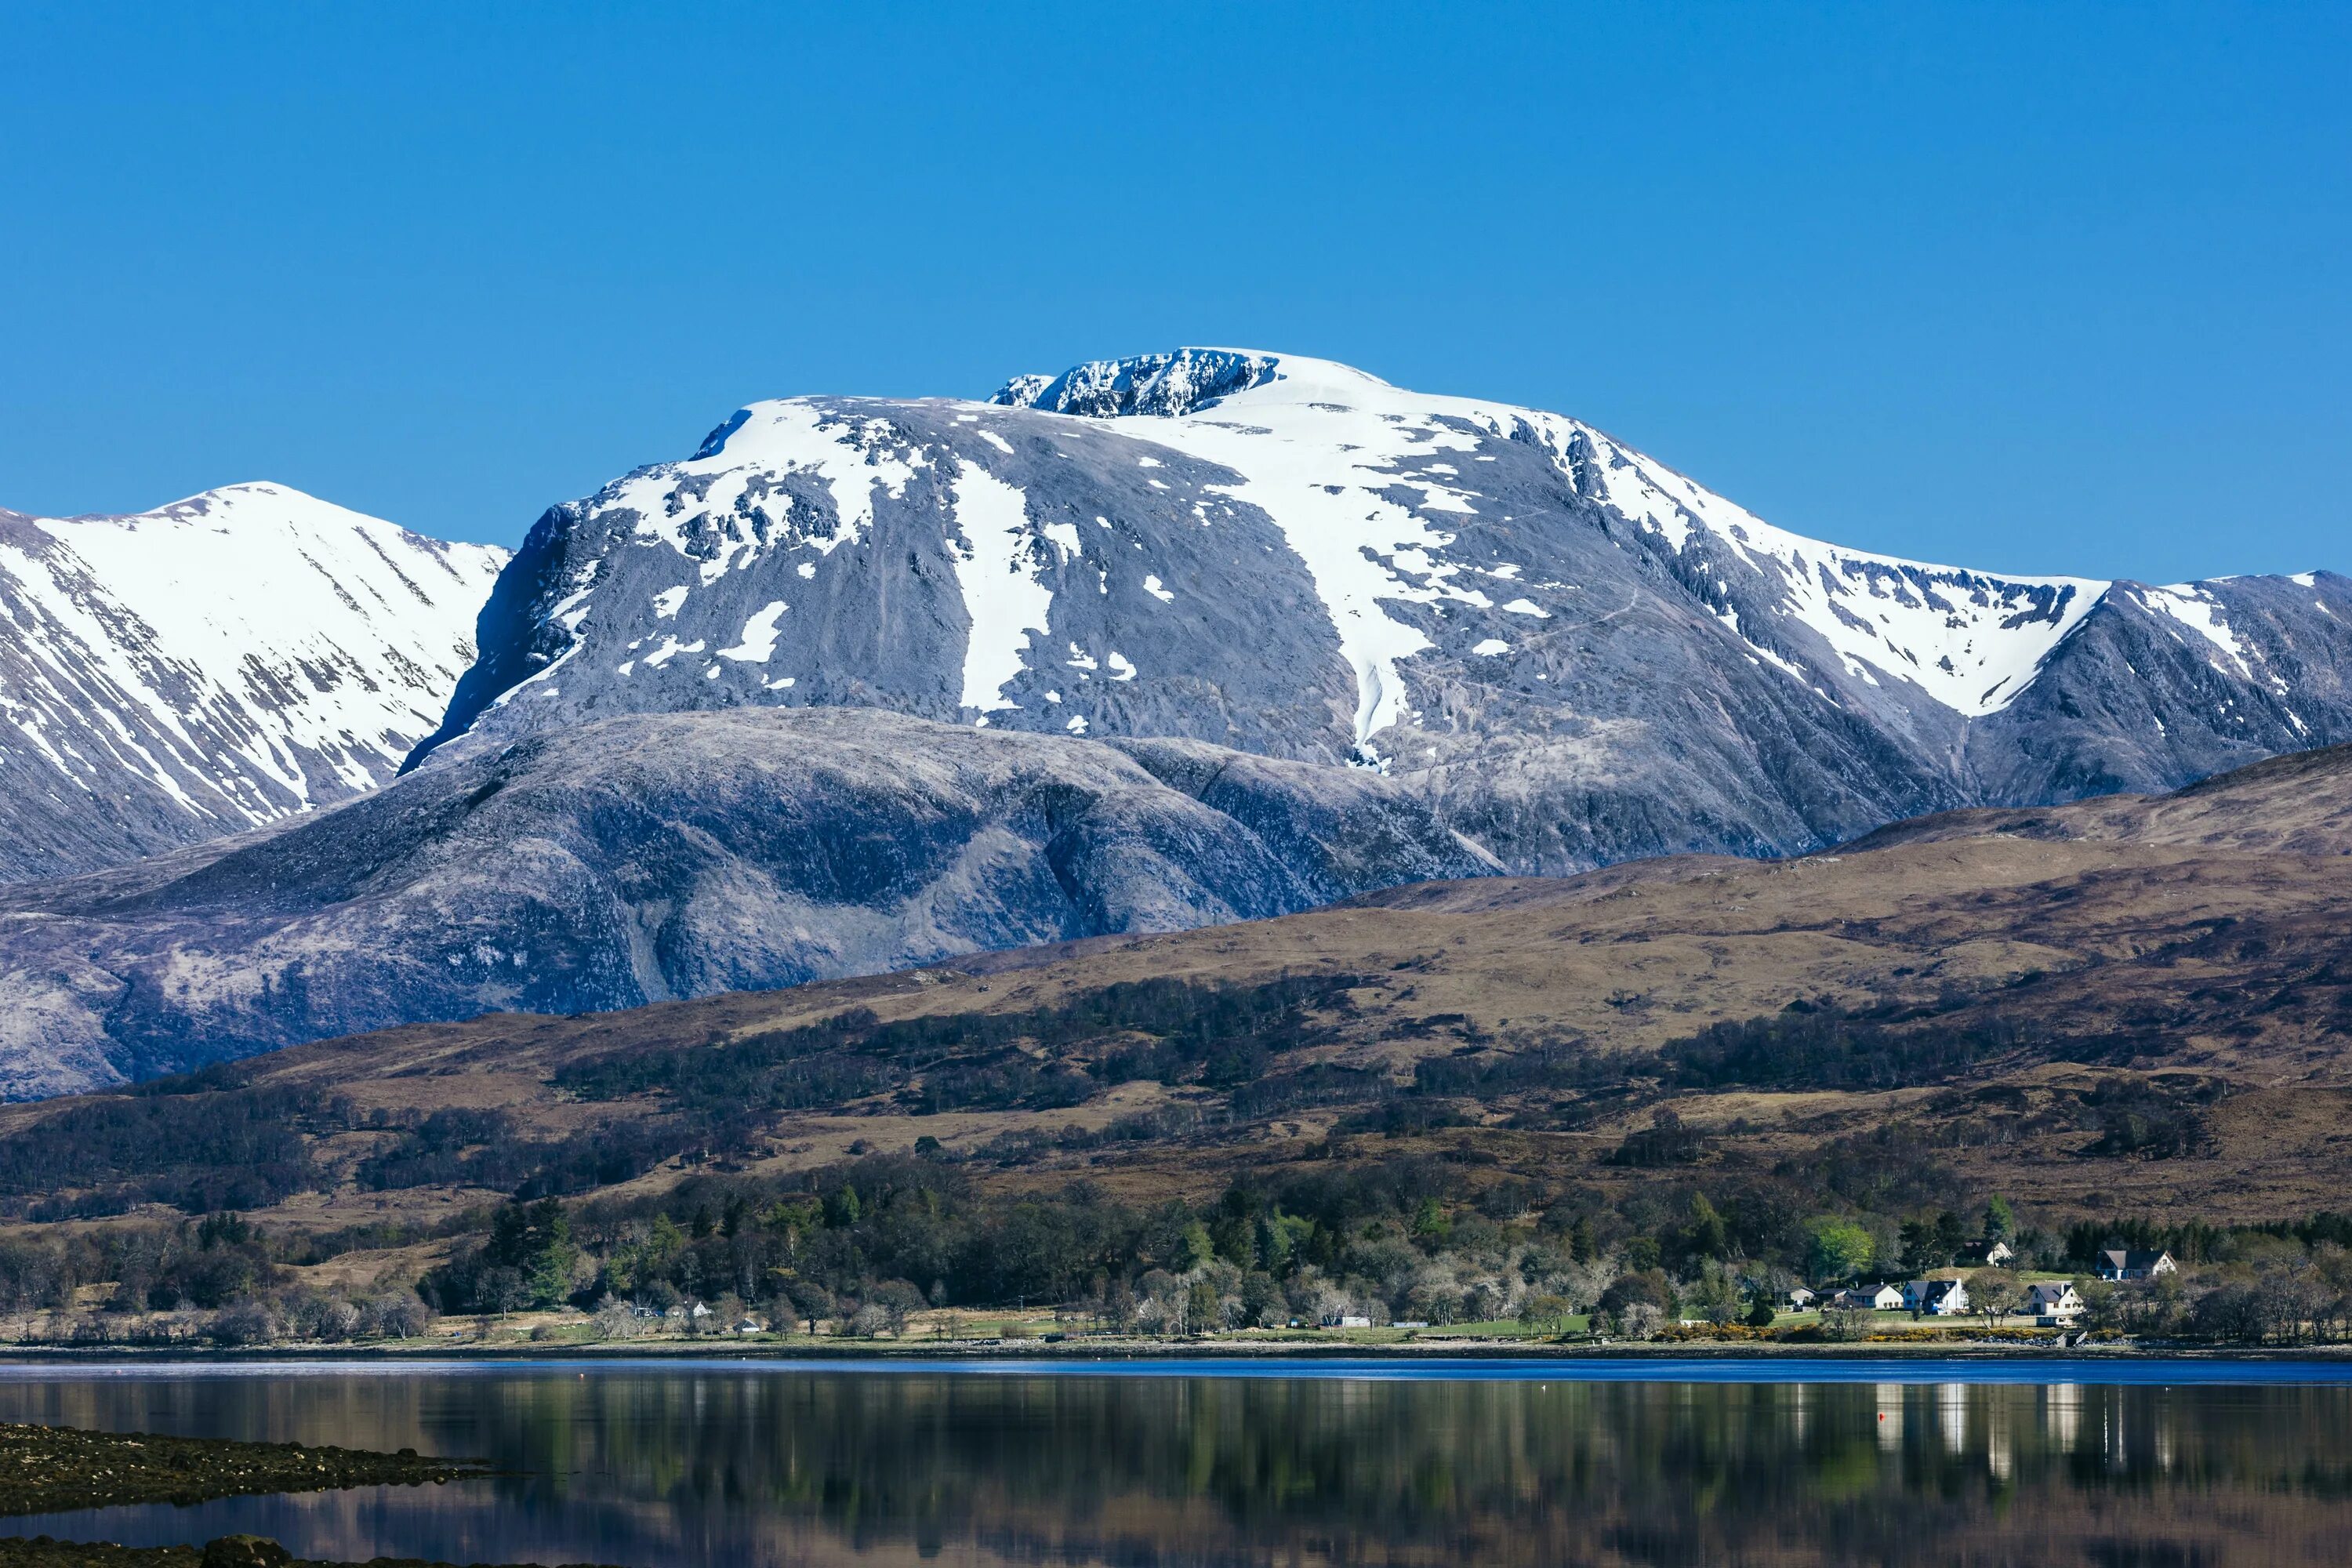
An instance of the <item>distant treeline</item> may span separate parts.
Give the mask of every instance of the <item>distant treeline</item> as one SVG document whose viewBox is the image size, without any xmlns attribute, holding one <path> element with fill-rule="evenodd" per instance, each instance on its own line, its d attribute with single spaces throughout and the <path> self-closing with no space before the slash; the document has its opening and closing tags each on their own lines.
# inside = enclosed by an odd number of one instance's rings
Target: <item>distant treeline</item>
<svg viewBox="0 0 2352 1568">
<path fill-rule="evenodd" d="M 757 1155 L 777 1113 L 875 1103 L 909 1113 L 1069 1108 L 1136 1079 L 1210 1092 L 1093 1131 L 1007 1133 L 981 1157 L 1013 1164 L 1050 1152 L 1158 1140 L 1319 1108 L 1338 1109 L 1339 1131 L 1406 1135 L 1465 1124 L 1503 1105 L 1519 1128 L 1580 1128 L 1668 1096 L 1729 1089 L 1865 1091 L 1961 1083 L 1990 1068 L 2052 1055 L 2097 1061 L 2111 1045 L 2061 1041 L 2002 1022 L 1957 1024 L 1936 1006 L 1854 1010 L 1801 1000 L 1773 1015 L 1714 1026 L 1646 1053 L 1600 1053 L 1575 1037 L 1496 1040 L 1456 1015 L 1388 1023 L 1389 1034 L 1461 1040 L 1448 1054 L 1423 1056 L 1407 1079 L 1381 1068 L 1301 1058 L 1303 1051 L 1348 1039 L 1360 1020 L 1350 993 L 1377 982 L 1346 974 L 1286 977 L 1248 986 L 1161 979 L 1112 985 L 1027 1011 L 950 1013 L 886 1021 L 861 1008 L 787 1030 L 633 1047 L 559 1068 L 556 1087 L 612 1114 L 569 1137 L 527 1138 L 503 1112 L 468 1109 L 360 1117 L 346 1099 L 255 1081 L 253 1063 L 228 1066 L 64 1104 L 0 1141 L 0 1212 L 36 1220 L 99 1216 L 156 1202 L 193 1214 L 259 1208 L 329 1181 L 310 1152 L 310 1137 L 360 1130 L 386 1134 L 354 1173 L 364 1189 L 474 1186 L 525 1198 L 579 1194 L 632 1179 L 668 1161 L 722 1162 Z M 1948 1141 L 2054 1131 L 2096 1131 L 2092 1154 L 2162 1158 L 2197 1150 L 2215 1079 L 2112 1076 L 2053 1093 L 2028 1117 L 1999 1100 L 2020 1090 L 1949 1089 L 1935 1137 Z M 1715 1135 L 1664 1117 L 1624 1140 L 1618 1164 L 1659 1169 L 1705 1162 Z M 1901 1168 L 1912 1156 L 1873 1151 L 1874 1173 L 1841 1187 L 1916 1187 Z M 1822 1151 L 1822 1176 L 1842 1181 L 1839 1146 Z"/>
<path fill-rule="evenodd" d="M 14 1199 L 23 1218 L 47 1220 L 116 1213 L 141 1203 L 163 1203 L 193 1213 L 261 1207 L 316 1185 L 319 1178 L 302 1135 L 342 1125 L 349 1110 L 308 1091 L 250 1088 L 234 1067 L 156 1082 L 128 1092 L 69 1100 L 0 1141 L 0 1200 Z"/>
<path fill-rule="evenodd" d="M 945 1014 L 887 1022 L 860 1008 L 810 1025 L 692 1050 L 638 1048 L 562 1068 L 557 1084 L 592 1101 L 659 1092 L 682 1114 L 714 1123 L 742 1112 L 814 1108 L 903 1089 L 901 1103 L 919 1113 L 964 1110 L 1047 1109 L 1081 1103 L 1102 1088 L 1139 1079 L 1230 1089 L 1262 1079 L 1276 1057 L 1331 1032 L 1309 1021 L 1313 1013 L 1345 1013 L 1355 976 L 1318 976 L 1238 987 L 1166 978 L 1120 984 L 1079 995 L 1062 1005 L 1023 1012 Z"/>
<path fill-rule="evenodd" d="M 422 1293 L 443 1311 L 499 1311 L 527 1305 L 634 1303 L 656 1311 L 697 1300 L 803 1324 L 858 1320 L 864 1331 L 886 1331 L 925 1306 L 1054 1307 L 1110 1326 L 1165 1330 L 1275 1324 L 1339 1311 L 1443 1323 L 1517 1315 L 1547 1321 L 1580 1312 L 1749 1321 L 1793 1281 L 1905 1277 L 1958 1263 L 1987 1234 L 2009 1238 L 2026 1268 L 2073 1271 L 2087 1283 L 2103 1247 L 2168 1246 L 2192 1272 L 2137 1292 L 2092 1291 L 2100 1323 L 2206 1338 L 2290 1340 L 2352 1327 L 2352 1216 L 2324 1215 L 2277 1226 L 2221 1227 L 2195 1221 L 2083 1223 L 2059 1233 L 2022 1227 L 1999 1198 L 1966 1214 L 1947 1205 L 1954 1188 L 1927 1166 L 1874 1194 L 1901 1206 L 1870 1210 L 1824 1188 L 1819 1165 L 1614 1191 L 1483 1179 L 1477 1168 L 1418 1155 L 1347 1165 L 1306 1161 L 1252 1175 L 1209 1205 L 1122 1203 L 1082 1181 L 1055 1192 L 1009 1194 L 975 1184 L 967 1167 L 939 1158 L 877 1154 L 783 1180 L 698 1175 L 656 1196 L 509 1205 L 487 1239 L 423 1281 Z M 1833 1178 L 1849 1167 L 1843 1152 L 1823 1161 Z"/>
<path fill-rule="evenodd" d="M 2021 1226 L 1998 1197 L 1976 1205 L 1930 1153 L 1873 1132 L 1771 1167 L 1660 1167 L 1654 1181 L 1605 1187 L 1504 1177 L 1476 1163 L 1417 1153 L 1348 1161 L 1308 1156 L 1254 1172 L 1208 1204 L 1123 1201 L 1086 1182 L 1018 1193 L 976 1180 L 973 1164 L 941 1153 L 869 1155 L 783 1178 L 696 1173 L 655 1194 L 508 1203 L 425 1233 L 375 1226 L 300 1238 L 226 1213 L 166 1225 L 136 1223 L 0 1242 L 0 1311 L 81 1312 L 75 1333 L 106 1335 L 108 1314 L 176 1313 L 168 1332 L 232 1342 L 415 1332 L 423 1310 L 485 1314 L 565 1303 L 611 1313 L 618 1328 L 688 1301 L 710 1302 L 720 1318 L 751 1310 L 768 1321 L 893 1332 L 926 1306 L 1058 1308 L 1106 1325 L 1171 1333 L 1346 1314 L 1441 1323 L 1512 1316 L 1540 1324 L 1598 1312 L 1623 1331 L 1647 1331 L 1676 1316 L 1754 1322 L 1791 1282 L 1905 1277 L 1954 1264 L 1980 1236 L 2006 1235 L 2027 1267 L 2087 1273 L 2100 1248 L 2168 1247 L 2190 1272 L 2113 1299 L 2094 1291 L 2098 1321 L 2147 1332 L 2287 1342 L 2352 1321 L 2352 1216 L 2326 1214 L 2270 1226 L 2221 1227 L 2193 1219 L 2082 1223 L 2057 1233 Z M 397 1292 L 352 1297 L 302 1287 L 293 1268 L 354 1247 L 400 1247 L 436 1234 L 457 1238 L 452 1261 L 425 1274 L 404 1309 Z M 106 1286 L 95 1315 L 84 1305 L 91 1284 Z M 161 1332 L 124 1317 L 122 1333 Z"/>
</svg>

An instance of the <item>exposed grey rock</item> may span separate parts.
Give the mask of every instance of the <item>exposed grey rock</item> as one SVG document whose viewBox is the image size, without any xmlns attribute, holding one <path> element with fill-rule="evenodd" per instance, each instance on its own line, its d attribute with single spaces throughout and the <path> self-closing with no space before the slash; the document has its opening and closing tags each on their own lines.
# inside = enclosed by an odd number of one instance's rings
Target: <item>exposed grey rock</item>
<svg viewBox="0 0 2352 1568">
<path fill-rule="evenodd" d="M 1056 377 L 1028 375 L 1015 377 L 991 400 L 1000 405 L 1099 418 L 1132 415 L 1171 416 L 1193 413 L 1228 395 L 1265 384 L 1275 378 L 1276 357 L 1271 354 L 1213 349 L 1184 349 L 1174 352 L 1081 364 Z"/>
<path fill-rule="evenodd" d="M 1685 850 L 1804 852 L 1901 817 L 1967 804 L 2063 799 L 2102 789 L 2168 787 L 2267 752 L 2352 738 L 2352 583 L 2325 574 L 2153 588 L 2079 579 L 2011 576 L 1875 556 L 1787 534 L 1588 426 L 1538 411 L 1403 392 L 1339 365 L 1240 350 L 1188 350 L 1017 379 L 991 404 L 809 398 L 751 405 L 716 429 L 693 460 L 646 468 L 541 519 L 483 617 L 484 658 L 461 686 L 440 733 L 516 737 L 619 711 L 861 704 L 996 729 L 1188 739 L 1304 763 L 1377 764 L 1517 871 L 1565 872 L 1639 855 Z"/>
<path fill-rule="evenodd" d="M 630 716 L 504 743 L 473 740 L 378 794 L 300 820 L 82 878 L 0 893 L 0 1091 L 19 1098 L 120 1082 L 323 1037 L 505 1008 L 571 1013 L 882 970 L 1027 943 L 1270 917 L 1402 881 L 1481 874 L 1494 863 L 1440 827 L 1410 793 L 1376 774 L 1241 755 L 1185 741 L 1111 744 L 943 725 L 871 710 L 739 710 Z"/>
<path fill-rule="evenodd" d="M 2110 793 L 2164 791 L 2271 756 L 2352 739 L 2352 580 L 2329 572 L 2295 576 L 2235 577 L 2166 589 L 2126 582 L 2112 584 L 2012 706 L 1981 721 L 1969 735 L 1969 760 L 1984 805 L 2039 805 Z"/>
</svg>

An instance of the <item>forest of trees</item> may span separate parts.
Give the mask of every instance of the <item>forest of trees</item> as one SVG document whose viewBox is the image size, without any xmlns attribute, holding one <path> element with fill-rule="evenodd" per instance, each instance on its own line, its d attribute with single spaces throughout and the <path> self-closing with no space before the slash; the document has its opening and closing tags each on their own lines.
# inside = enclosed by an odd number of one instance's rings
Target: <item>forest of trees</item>
<svg viewBox="0 0 2352 1568">
<path fill-rule="evenodd" d="M 1315 1321 L 1339 1312 L 1438 1324 L 1516 1318 L 1538 1327 L 1591 1313 L 1615 1331 L 1688 1318 L 1717 1323 L 1770 1321 L 1757 1307 L 1795 1282 L 1911 1275 L 1953 1266 L 1986 1234 L 2011 1241 L 2021 1268 L 2081 1275 L 2097 1327 L 2244 1342 L 2343 1337 L 2352 1330 L 2352 1216 L 2324 1215 L 2294 1224 L 2222 1228 L 2197 1222 L 2080 1223 L 2061 1233 L 2022 1227 L 1998 1196 L 1969 1215 L 1926 1206 L 1907 1215 L 1817 1213 L 1785 1185 L 1767 1181 L 1713 1196 L 1696 1184 L 1636 1192 L 1610 1202 L 1591 1188 L 1537 1192 L 1522 1182 L 1474 1184 L 1458 1165 L 1422 1157 L 1290 1173 L 1270 1182 L 1231 1186 L 1213 1206 L 1120 1205 L 1079 1183 L 1052 1195 L 991 1196 L 950 1160 L 872 1155 L 790 1184 L 698 1177 L 656 1200 L 508 1205 L 484 1244 L 422 1283 L 423 1295 L 447 1311 L 625 1302 L 661 1310 L 681 1301 L 721 1300 L 783 1324 L 893 1332 L 925 1305 L 1052 1307 L 1099 1328 L 1167 1333 Z M 2095 1254 L 2116 1245 L 2172 1249 L 2186 1271 L 2121 1290 L 2089 1279 Z"/>
<path fill-rule="evenodd" d="M 1230 1187 L 1212 1205 L 1121 1203 L 1080 1181 L 1051 1192 L 1009 1194 L 978 1181 L 969 1163 L 937 1152 L 866 1156 L 786 1180 L 696 1174 L 656 1196 L 510 1200 L 441 1228 L 457 1241 L 451 1260 L 414 1282 L 354 1296 L 303 1287 L 299 1266 L 355 1248 L 401 1246 L 429 1235 L 378 1226 L 295 1238 L 225 1212 L 173 1225 L 115 1225 L 61 1238 L 0 1241 L 0 1314 L 58 1316 L 98 1286 L 104 1299 L 67 1331 L 83 1337 L 205 1337 L 224 1342 L 415 1335 L 436 1312 L 493 1315 L 535 1307 L 656 1312 L 698 1300 L 806 1331 L 896 1332 L 927 1306 L 1051 1308 L 1097 1328 L 1166 1334 L 1309 1321 L 1338 1312 L 1437 1324 L 1510 1319 L 1541 1329 L 1591 1313 L 1598 1328 L 1639 1334 L 1683 1318 L 1720 1324 L 1770 1321 L 1758 1306 L 1796 1282 L 1905 1276 L 1951 1265 L 1987 1231 L 2010 1237 L 2024 1268 L 2083 1275 L 2097 1324 L 2145 1334 L 2244 1342 L 2341 1336 L 2352 1316 L 2352 1216 L 2324 1215 L 2292 1224 L 2223 1228 L 2196 1221 L 2082 1223 L 2058 1233 L 2021 1226 L 1999 1199 L 1964 1214 L 1937 1205 L 1932 1176 L 1867 1188 L 1895 1207 L 1832 1201 L 1842 1156 L 1711 1184 L 1667 1171 L 1633 1188 L 1538 1187 L 1433 1157 L 1299 1163 Z M 2170 1247 L 2185 1271 L 2121 1292 L 2088 1282 L 2092 1256 L 2113 1245 Z"/>
<path fill-rule="evenodd" d="M 259 1208 L 336 1180 L 312 1156 L 314 1139 L 351 1131 L 386 1134 L 352 1173 L 362 1191 L 467 1186 L 533 1198 L 578 1195 L 634 1179 L 670 1160 L 722 1161 L 756 1155 L 779 1112 L 880 1102 L 918 1116 L 953 1110 L 1050 1110 L 1080 1104 L 1136 1079 L 1187 1089 L 1190 1099 L 1089 1130 L 1011 1135 L 993 1153 L 1002 1162 L 1246 1125 L 1310 1107 L 1337 1109 L 1339 1131 L 1405 1135 L 1466 1124 L 1502 1103 L 1517 1127 L 1573 1130 L 1684 1092 L 1733 1088 L 1864 1090 L 1957 1083 L 1982 1065 L 2051 1047 L 1999 1025 L 1955 1026 L 1935 1016 L 1860 1014 L 1802 1000 L 1768 1016 L 1715 1026 L 1647 1053 L 1606 1056 L 1571 1038 L 1497 1047 L 1459 1016 L 1435 1016 L 1396 1026 L 1463 1042 L 1448 1054 L 1423 1056 L 1407 1079 L 1381 1068 L 1301 1058 L 1306 1048 L 1343 1037 L 1362 976 L 1321 974 L 1237 986 L 1165 979 L 1112 985 L 1025 1012 L 940 1014 L 889 1022 L 857 1008 L 805 1026 L 696 1045 L 657 1039 L 567 1065 L 554 1075 L 558 1090 L 614 1113 L 564 1137 L 526 1136 L 503 1112 L 466 1108 L 360 1113 L 347 1099 L 253 1080 L 253 1064 L 232 1064 L 66 1105 L 0 1140 L 0 1215 L 38 1222 L 99 1217 L 159 1203 L 192 1215 Z M 1947 1088 L 1935 1106 L 1937 1139 L 2092 1130 L 2094 1155 L 2176 1158 L 2203 1146 L 2205 1110 L 2222 1086 L 2187 1073 L 2149 1078 L 2116 1074 L 2053 1092 L 2031 1117 L 2007 1116 L 2001 1089 Z M 1931 1152 L 1914 1140 L 1825 1145 L 1815 1175 L 1864 1208 L 1904 1207 Z M 1661 1170 L 1705 1162 L 1711 1138 L 1664 1114 L 1623 1141 L 1614 1163 Z"/>
<path fill-rule="evenodd" d="M 164 1314 L 181 1333 L 260 1338 L 295 1324 L 400 1334 L 424 1312 L 492 1314 L 562 1305 L 659 1312 L 683 1300 L 720 1300 L 782 1323 L 894 1328 L 925 1307 L 1057 1307 L 1108 1327 L 1183 1332 L 1349 1314 L 1382 1321 L 1633 1323 L 1753 1319 L 1790 1283 L 1907 1275 L 1949 1264 L 1987 1223 L 2009 1232 L 2030 1267 L 2083 1270 L 2100 1246 L 2160 1239 L 2193 1268 L 2158 1296 L 2099 1308 L 2106 1321 L 2173 1333 L 2315 1333 L 2340 1316 L 2333 1283 L 2351 1237 L 2331 1217 L 2267 1227 L 2084 1224 L 2060 1234 L 2017 1227 L 1943 1163 L 1949 1142 L 2054 1131 L 2091 1133 L 2089 1156 L 2167 1160 L 2203 1148 L 2207 1110 L 2226 1086 L 2197 1074 L 2084 1073 L 2034 1094 L 1967 1075 L 2050 1047 L 1998 1026 L 1951 1027 L 1931 1009 L 1886 1016 L 1805 1002 L 1629 1057 L 1603 1058 L 1571 1039 L 1500 1048 L 1457 1016 L 1397 1026 L 1460 1044 L 1420 1058 L 1410 1079 L 1301 1055 L 1344 1036 L 1363 977 L 1323 974 L 1234 987 L 1166 979 L 1108 986 L 1027 1011 L 881 1019 L 863 1010 L 742 1038 L 644 1042 L 561 1068 L 557 1086 L 586 1106 L 629 1105 L 567 1137 L 530 1137 L 499 1110 L 357 1111 L 348 1100 L 257 1080 L 245 1063 L 64 1105 L 0 1141 L 0 1211 L 27 1221 L 91 1218 L 161 1204 L 185 1215 L 0 1242 L 0 1312 L 80 1311 L 105 1334 Z M 1694 1089 L 1883 1089 L 1934 1085 L 1926 1118 L 1827 1138 L 1771 1160 L 1718 1155 L 1723 1134 L 1658 1110 L 1607 1152 L 1608 1184 L 1503 1175 L 1474 1144 L 1383 1156 L 1381 1141 L 1461 1124 L 1503 1102 L 1517 1125 L 1587 1125 Z M 363 1191 L 478 1188 L 509 1195 L 439 1230 L 456 1242 L 446 1265 L 362 1300 L 305 1292 L 299 1268 L 336 1253 L 431 1238 L 403 1233 L 275 1234 L 237 1216 L 336 1179 L 314 1161 L 315 1138 L 356 1131 L 374 1135 L 349 1177 Z M 905 1113 L 1067 1107 L 1139 1079 L 1185 1089 L 1186 1098 L 1089 1125 L 1014 1131 L 950 1154 L 937 1140 L 781 1179 L 733 1174 L 776 1112 L 876 1096 Z M 1039 1160 L 1123 1144 L 1198 1141 L 1306 1105 L 1338 1108 L 1335 1135 L 1291 1162 L 1242 1176 L 1211 1205 L 1123 1201 L 1087 1180 L 1040 1181 Z M 689 1173 L 655 1196 L 608 1192 L 672 1160 Z"/>
</svg>

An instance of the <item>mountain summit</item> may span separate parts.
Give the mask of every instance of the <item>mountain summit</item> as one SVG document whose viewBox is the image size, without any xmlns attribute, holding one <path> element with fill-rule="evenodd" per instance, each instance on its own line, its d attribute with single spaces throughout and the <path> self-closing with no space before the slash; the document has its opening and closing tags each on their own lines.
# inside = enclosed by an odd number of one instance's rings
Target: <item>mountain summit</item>
<svg viewBox="0 0 2352 1568">
<path fill-rule="evenodd" d="M 81 871 L 247 827 L 373 790 L 435 721 L 473 655 L 473 621 L 508 552 L 434 540 L 276 484 L 231 485 L 137 515 L 41 519 L 0 510 L 0 881 Z"/>
<path fill-rule="evenodd" d="M 1184 737 L 1280 758 L 1378 768 L 1422 794 L 1446 822 L 1519 870 L 1557 871 L 1670 850 L 1801 851 L 1920 811 L 2171 786 L 2270 753 L 2352 736 L 2352 581 L 2327 574 L 2166 586 L 1990 573 L 1844 550 L 1778 529 L 1589 425 L 1537 409 L 1409 392 L 1339 363 L 1256 350 L 1189 349 L 1014 378 L 990 402 L 799 397 L 739 409 L 688 459 L 641 468 L 540 519 L 483 613 L 481 658 L 412 763 L 469 731 L 493 741 L 615 714 L 756 705 L 872 707 L 964 725 L 1083 735 Z"/>
<path fill-rule="evenodd" d="M 15 521 L 5 568 L 18 737 L 0 764 L 20 845 L 37 844 L 47 810 L 93 864 L 256 823 L 249 831 L 0 897 L 0 1098 L 121 1082 L 338 1033 L 512 1008 L 562 1014 L 901 968 L 992 949 L 1260 919 L 1433 879 L 1570 870 L 1669 851 L 1803 851 L 1931 811 L 2170 786 L 2266 755 L 2352 737 L 2352 580 L 2324 574 L 2168 586 L 1977 572 L 1841 549 L 1778 530 L 1589 425 L 1537 410 L 1406 392 L 1338 363 L 1244 350 L 1192 349 L 1016 378 L 992 402 L 797 398 L 740 409 L 684 460 L 641 468 L 542 517 L 490 591 L 470 668 L 464 628 L 496 556 L 432 542 L 273 487 L 244 487 L 133 520 Z M 455 679 L 446 715 L 387 788 L 372 788 Z"/>
</svg>

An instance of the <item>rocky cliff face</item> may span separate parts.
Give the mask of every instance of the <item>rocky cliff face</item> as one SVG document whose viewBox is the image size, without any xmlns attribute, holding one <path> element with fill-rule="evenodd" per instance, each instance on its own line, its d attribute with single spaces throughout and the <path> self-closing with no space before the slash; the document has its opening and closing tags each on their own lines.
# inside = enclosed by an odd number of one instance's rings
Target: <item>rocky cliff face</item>
<svg viewBox="0 0 2352 1568">
<path fill-rule="evenodd" d="M 1098 742 L 949 726 L 870 710 L 741 710 L 623 717 L 503 743 L 472 740 L 389 788 L 331 811 L 79 879 L 0 894 L 0 1092 L 16 1098 L 90 1088 L 332 1035 L 505 1008 L 568 1013 L 898 968 L 972 952 L 1124 931 L 1165 931 L 1292 912 L 1402 881 L 1479 875 L 1494 863 L 1436 825 L 1424 804 L 1377 774 L 1265 759 L 1182 740 Z"/>
<path fill-rule="evenodd" d="M 2287 576 L 2235 577 L 2169 587 L 2113 583 L 2014 702 L 1971 730 L 1968 759 L 1979 798 L 1990 804 L 2026 805 L 2179 785 L 2273 755 L 2343 742 L 2352 731 L 2352 581 L 2330 572 Z"/>
<path fill-rule="evenodd" d="M 1409 393 L 1330 363 L 1243 351 L 1190 350 L 1015 379 L 992 404 L 800 398 L 739 410 L 688 460 L 644 468 L 541 519 L 483 616 L 484 653 L 419 759 L 456 734 L 516 737 L 618 712 L 822 706 L 872 706 L 970 727 L 1083 735 L 1179 736 L 1277 758 L 1382 770 L 1517 870 L 1558 871 L 1673 850 L 1801 851 L 1923 810 L 2171 785 L 2267 752 L 2352 737 L 2352 581 L 2326 574 L 2168 587 L 1990 574 L 1850 552 L 1782 531 L 1584 424 L 1531 409 Z"/>
<path fill-rule="evenodd" d="M 432 540 L 275 485 L 231 486 L 139 516 L 39 519 L 0 510 L 0 881 L 71 873 L 255 826 L 375 789 L 441 715 L 460 674 L 473 663 L 474 620 L 507 552 Z"/>
</svg>

